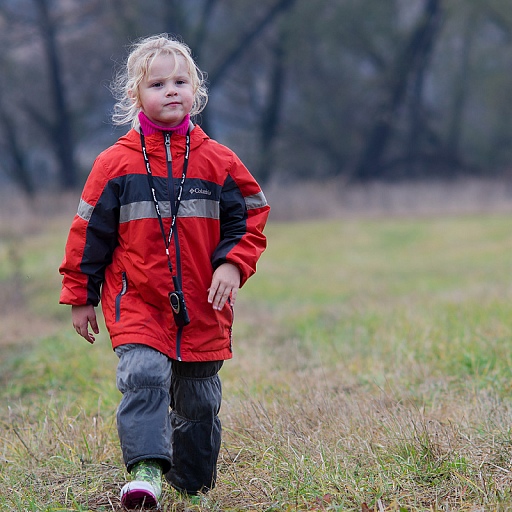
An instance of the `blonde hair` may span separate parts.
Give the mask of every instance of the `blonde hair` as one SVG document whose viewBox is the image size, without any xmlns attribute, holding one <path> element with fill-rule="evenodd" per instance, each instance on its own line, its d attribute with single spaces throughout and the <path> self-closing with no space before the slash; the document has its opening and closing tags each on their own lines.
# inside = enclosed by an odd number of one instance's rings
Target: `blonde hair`
<svg viewBox="0 0 512 512">
<path fill-rule="evenodd" d="M 191 117 L 198 114 L 204 109 L 208 100 L 208 93 L 206 85 L 206 74 L 200 70 L 192 57 L 190 48 L 184 43 L 165 33 L 140 39 L 133 44 L 125 65 L 119 72 L 112 83 L 111 89 L 116 100 L 112 116 L 112 122 L 116 125 L 123 125 L 131 123 L 132 127 L 137 128 L 139 124 L 138 117 L 140 110 L 139 85 L 147 74 L 154 59 L 160 55 L 171 55 L 175 57 L 176 67 L 178 66 L 177 57 L 183 57 L 186 62 L 194 93 L 194 100 L 190 113 Z"/>
</svg>

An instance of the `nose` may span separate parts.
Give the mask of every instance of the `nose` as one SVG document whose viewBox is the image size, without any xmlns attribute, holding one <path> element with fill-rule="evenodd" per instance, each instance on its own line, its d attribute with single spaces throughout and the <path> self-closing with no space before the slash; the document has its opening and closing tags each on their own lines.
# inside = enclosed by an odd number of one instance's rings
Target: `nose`
<svg viewBox="0 0 512 512">
<path fill-rule="evenodd" d="M 166 92 L 166 96 L 173 96 L 177 94 L 176 87 L 175 89 L 174 84 L 170 83 L 171 84 L 167 85 Z"/>
</svg>

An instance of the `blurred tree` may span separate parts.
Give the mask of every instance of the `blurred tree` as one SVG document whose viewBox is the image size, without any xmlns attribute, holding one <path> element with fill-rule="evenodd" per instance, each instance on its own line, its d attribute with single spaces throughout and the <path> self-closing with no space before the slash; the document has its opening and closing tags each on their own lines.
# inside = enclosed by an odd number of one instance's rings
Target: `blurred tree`
<svg viewBox="0 0 512 512">
<path fill-rule="evenodd" d="M 454 0 L 446 3 L 446 19 L 444 29 L 439 41 L 439 50 L 435 56 L 430 75 L 430 101 L 438 111 L 438 120 L 431 134 L 440 141 L 437 152 L 452 156 L 452 163 L 442 169 L 450 176 L 465 174 L 495 175 L 510 166 L 512 159 L 511 143 L 512 133 L 512 110 L 508 96 L 512 86 L 511 63 L 511 43 L 512 11 L 510 3 L 503 0 L 473 0 L 469 2 L 462 0 Z"/>
<path fill-rule="evenodd" d="M 283 98 L 283 121 L 276 146 L 277 150 L 275 171 L 284 176 L 305 179 L 347 174 L 353 166 L 354 155 L 360 144 L 362 128 L 368 124 L 371 107 L 379 93 L 373 83 L 386 61 L 386 47 L 383 43 L 392 32 L 392 19 L 395 12 L 389 12 L 390 2 L 375 2 L 371 0 L 347 0 L 343 2 L 324 0 L 309 2 L 302 0 L 293 11 L 293 16 L 286 20 L 287 83 Z"/>
<path fill-rule="evenodd" d="M 177 0 L 0 0 L 0 121 L 1 175 L 15 181 L 28 192 L 57 183 L 63 188 L 80 185 L 95 155 L 120 135 L 106 122 L 114 101 L 106 85 L 112 77 L 112 68 L 125 58 L 127 45 L 141 36 L 167 31 L 182 36 L 209 77 L 210 103 L 199 121 L 212 136 L 234 148 L 262 182 L 272 179 L 315 179 L 334 175 L 356 180 L 417 178 L 472 173 L 498 174 L 512 164 L 512 105 L 508 98 L 512 83 L 512 6 L 508 0 L 387 0 L 314 0 L 191 0 L 184 2 Z"/>
<path fill-rule="evenodd" d="M 3 50 L 0 54 L 0 67 L 2 71 L 0 75 L 0 134 L 1 132 L 0 143 L 1 154 L 0 165 L 6 176 L 23 191 L 31 196 L 34 192 L 34 185 L 30 175 L 28 160 L 22 142 L 22 138 L 17 121 L 20 115 L 13 106 L 12 95 L 12 83 L 16 84 L 19 78 L 16 67 L 10 56 L 12 48 L 12 43 L 7 36 L 7 30 L 11 20 L 0 11 L 0 44 Z"/>
<path fill-rule="evenodd" d="M 456 158 L 460 158 L 461 144 L 462 138 L 464 113 L 467 104 L 469 92 L 469 78 L 471 55 L 475 39 L 478 13 L 473 6 L 469 9 L 468 18 L 461 30 L 460 41 L 460 47 L 458 51 L 460 56 L 460 63 L 456 70 L 456 76 L 454 81 L 453 94 L 453 100 L 450 119 L 448 121 L 447 144 L 451 149 Z"/>
<path fill-rule="evenodd" d="M 57 25 L 54 18 L 49 11 L 48 0 L 34 0 L 38 14 L 37 23 L 43 44 L 44 51 L 48 64 L 48 70 L 53 111 L 51 117 L 46 117 L 36 108 L 28 103 L 23 106 L 28 109 L 31 116 L 49 136 L 50 143 L 55 148 L 59 169 L 59 184 L 66 189 L 77 187 L 77 172 L 74 160 L 75 151 L 72 130 L 71 114 L 68 105 L 61 61 L 56 40 Z"/>
<path fill-rule="evenodd" d="M 6 57 L 6 53 L 0 53 L 0 68 L 4 71 L 0 76 L 0 128 L 2 135 L 0 138 L 0 150 L 2 157 L 1 161 L 5 174 L 26 193 L 31 197 L 34 193 L 34 185 L 30 175 L 30 171 L 25 152 L 22 146 L 22 142 L 17 125 L 15 121 L 16 112 L 9 106 L 10 98 L 8 92 L 9 82 L 16 77 L 15 69 Z M 8 43 L 3 36 L 5 33 L 3 25 L 0 29 L 0 44 L 4 49 L 8 47 Z"/>
<path fill-rule="evenodd" d="M 380 178 L 384 175 L 384 164 L 383 160 L 396 127 L 397 113 L 406 100 L 408 88 L 412 83 L 414 92 L 411 112 L 416 113 L 421 111 L 423 81 L 433 46 L 438 33 L 441 19 L 441 0 L 425 0 L 424 9 L 419 17 L 418 22 L 404 42 L 402 47 L 396 54 L 394 63 L 386 70 L 384 99 L 375 117 L 375 123 L 371 126 L 360 156 L 352 176 L 356 180 L 364 180 Z M 418 147 L 416 143 L 421 129 L 419 116 L 412 115 L 409 130 L 411 137 L 407 148 L 409 162 L 416 158 Z"/>
<path fill-rule="evenodd" d="M 35 190 L 33 182 L 31 178 L 24 151 L 20 144 L 20 140 L 16 132 L 16 125 L 4 106 L 0 104 L 0 123 L 3 128 L 5 135 L 1 145 L 4 158 L 5 171 L 14 183 L 18 184 L 23 191 L 30 196 L 34 195 Z"/>
<path fill-rule="evenodd" d="M 285 79 L 286 71 L 285 39 L 286 35 L 284 28 L 281 26 L 276 29 L 277 34 L 271 48 L 271 68 L 269 74 L 267 91 L 261 113 L 260 128 L 260 155 L 259 165 L 256 171 L 258 177 L 262 183 L 268 182 L 272 175 L 272 171 L 275 167 L 275 155 L 274 148 L 282 115 L 283 115 L 284 97 L 286 90 L 286 83 Z"/>
<path fill-rule="evenodd" d="M 55 173 L 55 182 L 61 189 L 70 189 L 79 185 L 76 157 L 76 140 L 73 134 L 80 126 L 77 116 L 90 95 L 88 81 L 83 79 L 94 62 L 93 44 L 82 48 L 75 46 L 76 34 L 81 31 L 88 36 L 87 23 L 99 13 L 97 0 L 84 5 L 80 2 L 58 2 L 51 0 L 24 0 L 17 2 L 2 0 L 0 4 L 0 22 L 10 26 L 9 34 L 4 36 L 6 49 L 1 64 L 4 70 L 10 68 L 14 71 L 8 83 L 1 91 L 2 103 L 0 121 L 10 141 L 11 162 L 17 162 L 16 179 L 25 190 L 31 192 L 51 181 L 51 176 Z"/>
</svg>

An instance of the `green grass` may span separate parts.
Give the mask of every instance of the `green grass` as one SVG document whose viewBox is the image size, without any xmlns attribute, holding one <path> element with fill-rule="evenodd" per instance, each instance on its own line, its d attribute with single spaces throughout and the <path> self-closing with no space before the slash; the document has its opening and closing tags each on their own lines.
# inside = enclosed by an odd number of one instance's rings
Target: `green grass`
<svg viewBox="0 0 512 512">
<path fill-rule="evenodd" d="M 512 218 L 497 215 L 441 218 L 336 220 L 268 225 L 269 248 L 258 265 L 258 272 L 240 292 L 236 308 L 235 358 L 223 366 L 224 403 L 221 412 L 224 430 L 218 485 L 198 506 L 165 489 L 163 510 L 359 511 L 363 510 L 512 510 L 512 256 Z M 0 511 L 119 511 L 118 492 L 125 479 L 115 425 L 115 410 L 120 396 L 115 387 L 115 358 L 104 330 L 92 347 L 71 330 L 68 307 L 58 306 L 59 278 L 57 271 L 69 220 L 51 219 L 28 232 L 0 238 L 0 300 L 6 315 L 16 315 L 15 339 L 5 331 L 0 334 L 0 399 Z"/>
</svg>

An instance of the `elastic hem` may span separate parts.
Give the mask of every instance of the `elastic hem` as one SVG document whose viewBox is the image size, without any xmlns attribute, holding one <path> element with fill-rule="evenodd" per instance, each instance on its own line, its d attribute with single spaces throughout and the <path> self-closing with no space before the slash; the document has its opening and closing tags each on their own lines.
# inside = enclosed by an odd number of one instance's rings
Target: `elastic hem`
<svg viewBox="0 0 512 512">
<path fill-rule="evenodd" d="M 165 386 L 153 386 L 141 385 L 139 386 L 132 386 L 124 388 L 123 389 L 122 393 L 124 394 L 128 392 L 138 391 L 139 390 L 143 389 L 160 390 L 164 390 L 167 394 L 168 390 L 169 389 Z"/>
<path fill-rule="evenodd" d="M 181 380 L 204 381 L 207 380 L 215 379 L 218 375 L 217 373 L 214 375 L 207 377 L 195 377 L 183 376 L 175 372 L 174 372 L 176 379 L 177 377 L 180 381 Z"/>
<path fill-rule="evenodd" d="M 173 483 L 165 476 L 165 478 L 168 484 L 181 494 L 186 497 L 187 496 L 197 496 L 200 494 L 205 494 L 211 489 L 207 488 L 202 488 L 201 490 L 193 491 L 189 491 L 185 489 L 179 487 Z"/>
<path fill-rule="evenodd" d="M 136 464 L 142 461 L 148 460 L 152 460 L 157 462 L 161 465 L 162 471 L 164 474 L 170 470 L 171 466 L 171 459 L 167 457 L 163 457 L 162 455 L 153 455 L 150 454 L 137 457 L 125 464 L 128 473 L 131 473 L 131 471 Z"/>
</svg>

